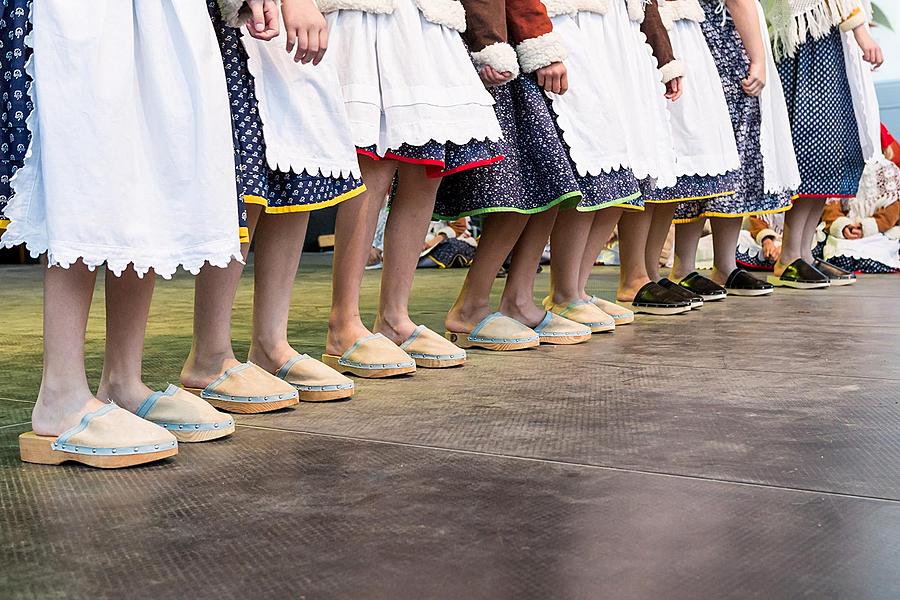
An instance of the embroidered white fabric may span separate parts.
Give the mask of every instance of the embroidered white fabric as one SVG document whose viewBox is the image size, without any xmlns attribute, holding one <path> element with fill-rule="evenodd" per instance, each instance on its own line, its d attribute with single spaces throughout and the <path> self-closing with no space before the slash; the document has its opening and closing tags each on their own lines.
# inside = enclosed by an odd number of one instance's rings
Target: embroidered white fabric
<svg viewBox="0 0 900 600">
<path fill-rule="evenodd" d="M 608 56 L 614 75 L 608 81 L 616 82 L 617 92 L 613 95 L 618 105 L 629 155 L 629 165 L 638 179 L 655 179 L 659 187 L 672 186 L 677 182 L 674 146 L 665 96 L 665 87 L 659 79 L 658 64 L 637 22 L 631 20 L 624 2 L 611 2 L 609 12 L 605 15 L 589 12 L 578 13 L 578 26 L 591 40 L 602 40 L 602 51 L 595 56 Z"/>
<path fill-rule="evenodd" d="M 0 241 L 5 247 L 24 243 L 33 257 L 46 252 L 49 264 L 67 268 L 80 259 L 91 269 L 104 265 L 117 276 L 131 264 L 140 276 L 152 269 L 163 278 L 171 277 L 179 266 L 195 274 L 206 262 L 224 268 L 232 259 L 241 260 L 230 113 L 218 44 L 203 2 L 143 2 L 120 0 L 42 0 L 33 4 L 34 31 L 27 42 L 36 50 L 27 70 L 34 80 L 31 92 L 36 107 L 27 122 L 33 138 L 24 163 L 13 179 L 14 194 L 6 212 L 12 223 Z M 104 14 L 104 19 L 85 19 L 87 13 Z"/>
<path fill-rule="evenodd" d="M 264 42 L 243 34 L 242 41 L 248 55 L 248 67 L 254 78 L 256 94 L 266 142 L 266 157 L 270 168 L 284 172 L 316 174 L 338 178 L 361 177 L 346 107 L 341 92 L 333 55 L 327 51 L 322 62 L 316 66 L 294 62 L 293 55 L 285 52 L 286 36 L 283 25 L 281 33 L 275 40 Z"/>
<path fill-rule="evenodd" d="M 679 20 L 674 22 L 669 33 L 675 54 L 690 67 L 690 72 L 683 80 L 683 95 L 677 102 L 667 102 L 675 147 L 676 161 L 676 173 L 680 176 L 698 175 L 703 176 L 720 175 L 740 168 L 740 161 L 729 111 L 719 74 L 699 23 L 692 20 Z"/>
<path fill-rule="evenodd" d="M 493 99 L 482 84 L 459 34 L 452 29 L 431 23 L 424 19 L 413 0 L 399 0 L 399 5 L 393 14 L 371 14 L 345 10 L 329 14 L 330 46 L 350 120 L 354 144 L 363 147 L 376 145 L 380 155 L 403 144 L 423 145 L 431 141 L 465 144 L 473 140 L 500 140 L 501 132 L 493 107 Z"/>
</svg>

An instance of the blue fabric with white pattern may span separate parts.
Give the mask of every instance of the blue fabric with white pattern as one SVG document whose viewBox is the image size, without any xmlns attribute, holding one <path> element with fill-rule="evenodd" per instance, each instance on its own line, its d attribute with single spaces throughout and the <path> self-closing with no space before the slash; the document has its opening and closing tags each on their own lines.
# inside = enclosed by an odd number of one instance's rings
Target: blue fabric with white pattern
<svg viewBox="0 0 900 600">
<path fill-rule="evenodd" d="M 705 200 L 680 203 L 676 211 L 675 220 L 681 222 L 693 221 L 710 216 L 735 217 L 752 214 L 762 214 L 785 211 L 790 207 L 792 194 L 788 191 L 777 194 L 769 194 L 765 192 L 764 168 L 760 142 L 762 116 L 759 99 L 745 94 L 740 82 L 749 70 L 749 61 L 738 33 L 729 15 L 723 20 L 722 13 L 717 13 L 721 3 L 709 0 L 702 2 L 706 17 L 701 26 L 721 79 L 734 131 L 742 167 L 734 176 L 733 194 Z"/>
<path fill-rule="evenodd" d="M 783 83 L 802 183 L 799 191 L 800 195 L 839 197 L 855 196 L 865 166 L 845 63 L 840 29 L 836 27 L 829 36 L 819 40 L 809 40 L 801 44 L 794 57 L 784 57 L 778 65 L 778 71 Z"/>
<path fill-rule="evenodd" d="M 236 177 L 238 184 L 240 220 L 241 227 L 246 227 L 247 219 L 245 197 L 259 198 L 265 201 L 268 212 L 289 212 L 315 209 L 317 205 L 326 204 L 339 197 L 360 188 L 364 183 L 358 178 L 338 178 L 306 173 L 282 172 L 269 169 L 266 159 L 266 149 L 262 125 L 253 80 L 247 65 L 247 54 L 240 39 L 241 31 L 226 25 L 221 18 L 216 0 L 208 0 L 208 7 L 223 57 L 231 110 L 235 150 Z"/>
<path fill-rule="evenodd" d="M 25 71 L 26 64 L 30 56 L 30 49 L 26 47 L 25 38 L 30 31 L 31 25 L 29 19 L 31 0 L 2 0 L 2 13 L 0 13 L 0 222 L 5 219 L 3 215 L 7 203 L 11 195 L 10 180 L 17 170 L 22 167 L 30 141 L 30 134 L 27 129 L 26 120 L 34 108 L 28 93 L 31 82 Z"/>
</svg>

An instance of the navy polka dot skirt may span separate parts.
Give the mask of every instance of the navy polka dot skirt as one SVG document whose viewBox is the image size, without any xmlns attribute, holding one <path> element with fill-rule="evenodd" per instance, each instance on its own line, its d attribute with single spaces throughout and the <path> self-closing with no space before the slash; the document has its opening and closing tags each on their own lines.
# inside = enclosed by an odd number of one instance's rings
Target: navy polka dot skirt
<svg viewBox="0 0 900 600">
<path fill-rule="evenodd" d="M 753 214 L 763 214 L 787 211 L 791 205 L 791 194 L 787 192 L 776 194 L 765 193 L 764 169 L 760 141 L 760 131 L 762 119 L 759 100 L 744 93 L 741 87 L 741 80 L 749 68 L 749 62 L 734 23 L 730 18 L 723 23 L 722 14 L 716 14 L 719 2 L 701 2 L 707 17 L 701 25 L 722 82 L 741 161 L 741 170 L 729 175 L 731 187 L 734 193 L 721 195 L 707 199 L 680 203 L 675 214 L 675 223 L 691 222 L 709 217 L 738 217 Z"/>
<path fill-rule="evenodd" d="M 819 40 L 809 40 L 800 45 L 795 56 L 783 58 L 777 67 L 783 84 L 802 183 L 799 192 L 800 197 L 851 197 L 856 195 L 865 164 L 859 140 L 858 128 L 845 66 L 840 28 L 835 28 L 829 36 Z"/>
<path fill-rule="evenodd" d="M 356 196 L 365 190 L 362 180 L 354 177 L 342 178 L 307 173 L 282 172 L 269 169 L 266 159 L 266 149 L 262 123 L 258 108 L 253 79 L 247 67 L 247 54 L 240 40 L 240 31 L 224 24 L 220 16 L 216 0 L 208 0 L 208 6 L 223 57 L 231 109 L 235 151 L 236 176 L 238 184 L 238 204 L 242 241 L 248 241 L 247 228 L 247 204 L 262 205 L 266 213 L 274 214 L 318 210 Z"/>
<path fill-rule="evenodd" d="M 567 207 L 576 207 L 581 199 L 580 188 L 566 150 L 557 132 L 556 123 L 550 108 L 550 103 L 532 76 L 523 75 L 508 84 L 492 89 L 495 100 L 495 109 L 504 137 L 498 144 L 505 160 L 484 168 L 469 171 L 444 178 L 438 193 L 435 209 L 435 218 L 450 220 L 461 217 L 498 212 L 514 212 L 524 214 L 536 214 L 561 204 Z"/>
<path fill-rule="evenodd" d="M 22 167 L 26 153 L 30 143 L 30 134 L 26 125 L 26 120 L 32 111 L 33 105 L 28 94 L 31 82 L 25 71 L 26 64 L 30 56 L 30 51 L 25 44 L 25 38 L 31 27 L 29 20 L 30 0 L 2 0 L 2 12 L 0 12 L 0 229 L 4 228 L 7 223 L 3 213 L 11 194 L 10 180 L 17 170 Z"/>
</svg>

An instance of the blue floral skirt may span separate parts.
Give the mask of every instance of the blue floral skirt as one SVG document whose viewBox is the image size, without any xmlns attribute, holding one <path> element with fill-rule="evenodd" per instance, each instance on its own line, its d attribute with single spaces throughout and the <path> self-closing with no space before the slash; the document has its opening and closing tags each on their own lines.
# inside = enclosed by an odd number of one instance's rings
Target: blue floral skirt
<svg viewBox="0 0 900 600">
<path fill-rule="evenodd" d="M 31 52 L 26 46 L 25 39 L 31 28 L 29 17 L 31 0 L 2 0 L 2 11 L 0 15 L 0 230 L 8 224 L 3 212 L 11 195 L 10 181 L 17 170 L 22 167 L 27 150 L 30 144 L 30 134 L 26 125 L 26 120 L 33 110 L 33 104 L 28 94 L 31 83 L 30 77 L 26 75 L 25 68 Z"/>
<path fill-rule="evenodd" d="M 783 84 L 802 183 L 799 192 L 799 197 L 851 197 L 856 195 L 865 164 L 845 64 L 840 28 L 835 28 L 830 35 L 818 40 L 809 40 L 799 46 L 794 57 L 784 57 L 777 67 Z"/>
<path fill-rule="evenodd" d="M 759 100 L 744 93 L 741 86 L 741 80 L 749 69 L 749 62 L 739 35 L 731 19 L 723 20 L 721 14 L 715 14 L 719 3 L 701 2 L 706 12 L 706 19 L 701 25 L 722 82 L 741 161 L 741 169 L 733 175 L 733 194 L 719 196 L 704 200 L 679 203 L 674 219 L 676 223 L 690 222 L 710 217 L 741 217 L 746 215 L 776 213 L 788 210 L 791 205 L 791 194 L 787 192 L 776 194 L 766 194 L 763 161 L 760 142 L 760 132 L 762 117 Z"/>
<path fill-rule="evenodd" d="M 311 211 L 331 206 L 356 196 L 365 191 L 362 180 L 354 177 L 340 178 L 304 171 L 300 173 L 278 171 L 269 168 L 266 159 L 266 147 L 253 79 L 247 67 L 248 57 L 240 39 L 241 31 L 228 26 L 222 21 L 216 0 L 208 0 L 208 7 L 222 52 L 231 108 L 235 154 L 236 176 L 238 184 L 238 204 L 242 242 L 249 241 L 247 226 L 247 204 L 261 205 L 266 213 L 271 214 Z"/>
<path fill-rule="evenodd" d="M 406 163 L 423 165 L 427 176 L 433 178 L 444 177 L 464 171 L 493 164 L 504 159 L 498 143 L 487 140 L 481 141 L 473 140 L 463 145 L 458 145 L 451 142 L 441 143 L 433 140 L 422 146 L 403 144 L 398 148 L 389 150 L 383 156 L 379 156 L 374 145 L 357 149 L 358 154 L 377 160 L 393 160 Z"/>
</svg>

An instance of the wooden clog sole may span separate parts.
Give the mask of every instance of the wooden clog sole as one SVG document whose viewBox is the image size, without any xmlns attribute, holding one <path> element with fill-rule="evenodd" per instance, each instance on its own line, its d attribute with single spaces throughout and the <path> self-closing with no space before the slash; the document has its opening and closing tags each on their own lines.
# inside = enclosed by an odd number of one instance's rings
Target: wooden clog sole
<svg viewBox="0 0 900 600">
<path fill-rule="evenodd" d="M 20 456 L 22 461 L 37 464 L 58 465 L 68 461 L 75 462 L 98 468 L 111 469 L 129 467 L 153 462 L 174 456 L 178 453 L 178 447 L 168 448 L 154 453 L 110 455 L 86 455 L 64 452 L 52 449 L 52 445 L 57 437 L 36 435 L 33 431 L 19 435 Z"/>
<path fill-rule="evenodd" d="M 634 314 L 629 316 L 621 317 L 613 317 L 614 321 L 616 327 L 632 324 L 635 320 Z"/>
<path fill-rule="evenodd" d="M 348 399 L 352 397 L 355 391 L 353 388 L 345 389 L 323 391 L 301 390 L 298 387 L 299 399 L 303 402 L 327 402 Z"/>
<path fill-rule="evenodd" d="M 322 362 L 337 371 L 343 373 L 348 373 L 361 378 L 376 379 L 393 377 L 415 373 L 416 369 L 415 365 L 408 367 L 393 368 L 373 369 L 368 369 L 346 366 L 341 364 L 341 357 L 334 355 L 322 354 Z"/>
<path fill-rule="evenodd" d="M 574 345 L 586 342 L 591 339 L 591 335 L 580 335 L 578 336 L 541 336 L 540 341 L 541 344 L 556 345 Z"/>
<path fill-rule="evenodd" d="M 464 365 L 466 362 L 466 358 L 448 359 L 444 360 L 440 359 L 414 358 L 417 367 L 424 368 L 438 369 L 458 367 Z"/>
<path fill-rule="evenodd" d="M 225 437 L 234 433 L 235 429 L 235 425 L 233 423 L 230 427 L 208 430 L 188 430 L 190 431 L 167 429 L 175 436 L 179 443 L 196 443 L 209 441 Z"/>
<path fill-rule="evenodd" d="M 492 343 L 488 342 L 472 341 L 468 339 L 469 334 L 463 333 L 448 332 L 444 333 L 447 339 L 462 349 L 478 348 L 493 351 L 501 352 L 522 350 L 536 347 L 540 344 L 539 340 L 530 340 L 522 342 L 508 343 Z"/>
<path fill-rule="evenodd" d="M 227 412 L 241 414 L 256 414 L 270 412 L 299 404 L 299 398 L 292 398 L 284 400 L 269 402 L 252 403 L 248 402 L 234 402 L 216 399 L 203 398 L 202 394 L 203 390 L 198 388 L 192 388 L 184 387 L 185 390 L 202 398 L 211 405 L 216 408 Z"/>
<path fill-rule="evenodd" d="M 802 290 L 813 289 L 822 289 L 830 287 L 831 283 L 830 282 L 818 283 L 811 283 L 782 280 L 779 276 L 769 275 L 767 278 L 767 282 L 777 287 L 785 287 Z"/>
</svg>

